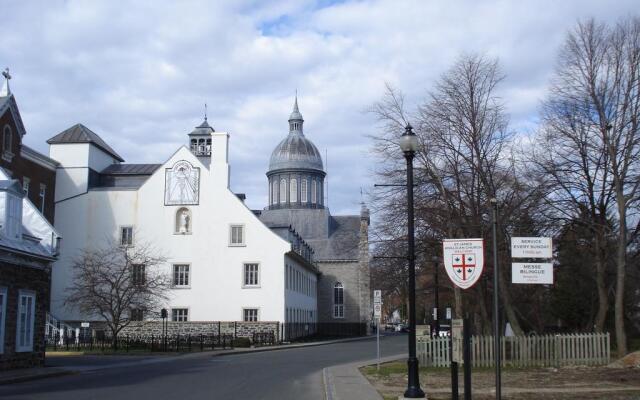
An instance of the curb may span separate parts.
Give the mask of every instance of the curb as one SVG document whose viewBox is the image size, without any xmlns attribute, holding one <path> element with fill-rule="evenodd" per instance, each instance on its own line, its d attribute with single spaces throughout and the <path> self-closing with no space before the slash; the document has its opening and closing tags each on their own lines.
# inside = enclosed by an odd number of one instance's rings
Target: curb
<svg viewBox="0 0 640 400">
<path fill-rule="evenodd" d="M 377 363 L 377 359 L 368 360 L 344 364 L 323 368 L 322 373 L 323 383 L 325 394 L 325 400 L 338 400 L 347 399 L 351 400 L 382 399 L 382 397 L 364 376 L 360 373 L 359 368 Z M 400 359 L 407 358 L 408 354 L 399 354 L 380 358 L 380 363 L 395 361 Z M 347 393 L 343 395 L 338 387 L 340 385 L 352 388 L 358 386 L 356 393 Z M 336 377 L 333 372 L 337 369 L 342 369 L 341 374 Z M 356 397 L 361 394 L 363 397 Z M 345 391 L 343 386 L 342 391 Z M 336 383 L 337 379 L 338 385 Z"/>
<path fill-rule="evenodd" d="M 0 386 L 5 385 L 30 381 L 48 378 L 55 377 L 70 375 L 78 373 L 78 371 L 70 370 L 57 370 L 46 373 L 29 375 L 10 377 L 4 379 L 0 377 Z"/>
<path fill-rule="evenodd" d="M 308 347 L 313 347 L 332 344 L 353 342 L 354 341 L 360 341 L 374 339 L 376 336 L 365 336 L 363 337 L 334 340 L 328 341 L 307 343 L 299 344 L 283 345 L 271 347 L 263 347 L 255 348 L 244 350 L 220 352 L 221 353 L 212 354 L 212 357 L 244 354 L 265 352 L 285 350 Z"/>
</svg>

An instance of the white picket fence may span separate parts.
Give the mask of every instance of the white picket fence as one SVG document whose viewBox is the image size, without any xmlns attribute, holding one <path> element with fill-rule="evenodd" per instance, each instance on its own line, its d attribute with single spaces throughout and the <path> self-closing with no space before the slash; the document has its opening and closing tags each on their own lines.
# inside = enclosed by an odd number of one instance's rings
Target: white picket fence
<svg viewBox="0 0 640 400">
<path fill-rule="evenodd" d="M 589 334 L 576 334 L 533 336 L 514 336 L 501 338 L 501 353 L 502 365 L 516 367 L 557 367 L 571 365 L 601 365 L 610 363 L 610 333 L 591 333 Z M 422 366 L 441 367 L 448 367 L 450 363 L 450 338 L 446 337 L 433 339 L 427 336 L 417 337 L 417 355 Z M 494 336 L 473 336 L 471 340 L 471 358 L 473 367 L 492 367 L 494 363 Z"/>
</svg>

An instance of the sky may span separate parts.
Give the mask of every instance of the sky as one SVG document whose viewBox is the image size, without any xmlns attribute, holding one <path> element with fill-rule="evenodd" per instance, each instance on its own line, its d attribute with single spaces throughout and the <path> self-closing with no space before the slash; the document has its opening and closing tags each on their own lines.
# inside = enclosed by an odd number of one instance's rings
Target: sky
<svg viewBox="0 0 640 400">
<path fill-rule="evenodd" d="M 230 133 L 231 190 L 247 195 L 247 205 L 254 210 L 267 206 L 268 187 L 265 175 L 272 150 L 288 133 L 288 119 L 297 89 L 306 136 L 315 143 L 325 159 L 329 189 L 328 203 L 333 215 L 357 213 L 375 181 L 375 160 L 369 154 L 372 144 L 367 136 L 380 131 L 373 115 L 365 111 L 384 94 L 386 82 L 403 91 L 410 106 L 420 103 L 442 73 L 463 53 L 479 53 L 498 58 L 506 78 L 498 91 L 508 111 L 513 131 L 523 134 L 535 133 L 539 103 L 544 97 L 554 68 L 556 56 L 567 32 L 581 19 L 593 17 L 608 24 L 638 12 L 638 0 L 438 1 L 433 0 L 347 1 L 312 0 L 282 1 L 237 0 L 229 1 L 42 1 L 0 0 L 0 68 L 10 67 L 11 83 L 27 133 L 24 143 L 48 155 L 47 139 L 77 123 L 84 124 L 108 142 L 128 163 L 163 163 L 182 145 L 187 145 L 187 134 L 203 120 L 205 102 L 208 106 L 208 120 L 215 130 Z"/>
</svg>

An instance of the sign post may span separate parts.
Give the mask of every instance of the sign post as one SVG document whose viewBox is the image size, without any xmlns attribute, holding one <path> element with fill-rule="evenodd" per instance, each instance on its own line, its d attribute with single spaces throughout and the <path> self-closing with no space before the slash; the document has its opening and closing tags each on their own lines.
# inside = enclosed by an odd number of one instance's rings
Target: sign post
<svg viewBox="0 0 640 400">
<path fill-rule="evenodd" d="M 459 398 L 458 368 L 458 364 L 459 356 L 454 349 L 454 343 L 458 340 L 454 332 L 454 325 L 457 325 L 459 320 L 449 318 L 450 331 L 449 332 L 450 345 L 449 347 L 450 355 L 451 385 L 452 400 L 458 400 Z M 456 326 L 456 333 L 458 329 Z"/>
<path fill-rule="evenodd" d="M 379 372 L 380 364 L 380 328 L 382 305 L 382 301 L 381 290 L 374 290 L 374 318 L 376 321 L 376 332 L 377 354 L 377 369 Z"/>
<path fill-rule="evenodd" d="M 549 260 L 553 258 L 552 249 L 552 239 L 549 237 L 511 237 L 511 254 L 512 258 L 538 259 L 545 259 Z M 548 262 L 543 263 L 539 262 L 514 262 L 512 265 L 512 283 L 517 284 L 553 284 L 553 267 L 552 263 Z"/>
<path fill-rule="evenodd" d="M 452 282 L 457 286 L 463 289 L 467 289 L 474 285 L 479 279 L 482 273 L 484 265 L 484 244 L 483 239 L 443 239 L 443 259 L 446 271 Z"/>
<path fill-rule="evenodd" d="M 552 239 L 549 237 L 511 237 L 511 250 L 512 258 L 535 258 L 552 259 Z"/>
<path fill-rule="evenodd" d="M 512 283 L 517 284 L 553 284 L 553 267 L 552 263 L 512 263 Z"/>
</svg>

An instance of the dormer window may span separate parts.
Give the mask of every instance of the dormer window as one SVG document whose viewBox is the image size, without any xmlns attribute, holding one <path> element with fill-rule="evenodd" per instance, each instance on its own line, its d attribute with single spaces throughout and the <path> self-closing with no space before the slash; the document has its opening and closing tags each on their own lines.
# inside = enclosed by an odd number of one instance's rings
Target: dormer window
<svg viewBox="0 0 640 400">
<path fill-rule="evenodd" d="M 7 193 L 6 211 L 7 215 L 6 222 L 6 229 L 5 231 L 8 238 L 15 239 L 20 239 L 22 232 L 22 199 L 17 196 Z"/>
<path fill-rule="evenodd" d="M 24 195 L 22 185 L 16 180 L 5 180 L 0 182 L 0 222 L 2 234 L 7 238 L 12 240 L 21 239 L 22 235 L 22 203 Z"/>
</svg>

